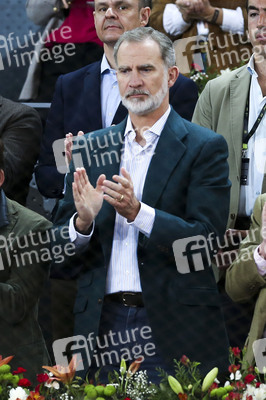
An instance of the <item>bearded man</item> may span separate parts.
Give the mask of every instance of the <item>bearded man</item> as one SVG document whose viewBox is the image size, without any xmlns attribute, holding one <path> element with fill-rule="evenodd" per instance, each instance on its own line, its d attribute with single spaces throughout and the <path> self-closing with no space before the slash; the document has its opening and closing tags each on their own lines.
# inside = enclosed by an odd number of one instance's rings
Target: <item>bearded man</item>
<svg viewBox="0 0 266 400">
<path fill-rule="evenodd" d="M 209 266 L 203 269 L 190 265 L 190 272 L 183 268 L 187 261 L 176 264 L 172 242 L 184 243 L 183 255 L 192 247 L 193 258 L 195 235 L 204 242 L 208 235 L 223 235 L 228 214 L 230 184 L 228 180 L 227 147 L 224 138 L 205 128 L 200 127 L 180 117 L 169 105 L 169 88 L 173 86 L 178 76 L 172 42 L 165 35 L 150 28 L 142 27 L 124 33 L 116 42 L 114 54 L 117 67 L 117 77 L 121 98 L 130 115 L 120 124 L 78 137 L 73 148 L 71 166 L 66 181 L 65 196 L 59 203 L 55 219 L 59 233 L 64 225 L 69 226 L 69 241 L 74 242 L 79 250 L 79 259 L 71 258 L 67 261 L 72 269 L 80 265 L 79 286 L 74 310 L 76 337 L 54 343 L 55 359 L 71 348 L 86 350 L 86 358 L 82 358 L 82 371 L 93 373 L 101 366 L 103 374 L 113 368 L 119 369 L 121 357 L 130 362 L 138 358 L 154 383 L 159 379 L 155 368 L 160 366 L 173 373 L 173 360 L 185 354 L 191 359 L 201 361 L 202 371 L 206 371 L 215 365 L 226 369 L 227 362 L 228 344 L 219 304 L 219 298 L 212 270 Z M 84 166 L 76 169 L 77 152 L 83 158 Z M 69 348 L 63 350 L 62 343 Z"/>
</svg>

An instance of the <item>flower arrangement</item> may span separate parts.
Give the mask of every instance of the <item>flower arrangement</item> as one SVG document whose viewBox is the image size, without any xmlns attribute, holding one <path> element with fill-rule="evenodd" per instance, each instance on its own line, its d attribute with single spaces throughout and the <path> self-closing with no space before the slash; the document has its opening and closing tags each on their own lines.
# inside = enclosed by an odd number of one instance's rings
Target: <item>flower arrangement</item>
<svg viewBox="0 0 266 400">
<path fill-rule="evenodd" d="M 231 69 L 229 68 L 224 69 L 219 71 L 212 66 L 206 68 L 206 71 L 204 71 L 198 70 L 196 65 L 192 65 L 192 69 L 191 69 L 189 74 L 189 78 L 193 80 L 196 84 L 197 85 L 199 94 L 202 92 L 206 85 L 208 81 L 209 81 L 225 73 L 227 73 L 244 65 L 246 63 L 242 61 L 239 65 Z"/>
<path fill-rule="evenodd" d="M 13 356 L 5 358 L 0 357 L 0 400 L 202 400 L 266 400 L 266 367 L 264 374 L 260 374 L 256 367 L 246 365 L 243 361 L 244 351 L 236 347 L 230 348 L 229 355 L 230 364 L 228 370 L 229 376 L 226 382 L 220 383 L 218 379 L 218 368 L 214 368 L 202 377 L 199 371 L 200 362 L 190 361 L 184 354 L 179 361 L 174 361 L 175 376 L 169 375 L 158 367 L 158 373 L 161 378 L 160 384 L 156 385 L 150 382 L 146 371 L 140 371 L 141 359 L 137 359 L 127 368 L 125 360 L 121 359 L 120 371 L 109 374 L 109 382 L 106 386 L 100 383 L 96 373 L 94 382 L 82 381 L 80 377 L 75 377 L 76 367 L 76 360 L 74 356 L 67 368 L 56 366 L 43 366 L 45 372 L 37 375 L 39 384 L 33 389 L 28 379 L 24 377 L 25 369 L 19 368 L 12 372 L 9 364 Z"/>
</svg>

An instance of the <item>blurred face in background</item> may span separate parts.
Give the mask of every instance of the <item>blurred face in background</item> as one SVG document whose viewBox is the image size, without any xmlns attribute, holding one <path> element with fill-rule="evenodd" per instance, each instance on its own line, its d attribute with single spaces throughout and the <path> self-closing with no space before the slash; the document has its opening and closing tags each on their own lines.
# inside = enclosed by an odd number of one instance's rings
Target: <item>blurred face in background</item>
<svg viewBox="0 0 266 400">
<path fill-rule="evenodd" d="M 142 26 L 146 26 L 148 22 L 150 13 L 150 7 L 140 8 L 138 0 L 95 0 L 95 5 L 94 18 L 96 31 L 99 38 L 103 43 L 114 45 L 120 36 L 126 31 Z"/>
</svg>

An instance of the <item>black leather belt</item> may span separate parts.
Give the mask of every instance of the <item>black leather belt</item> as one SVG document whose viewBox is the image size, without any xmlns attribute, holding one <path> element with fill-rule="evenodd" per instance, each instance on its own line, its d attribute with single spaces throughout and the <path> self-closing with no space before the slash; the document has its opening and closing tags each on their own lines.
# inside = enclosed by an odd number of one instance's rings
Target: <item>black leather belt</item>
<svg viewBox="0 0 266 400">
<path fill-rule="evenodd" d="M 104 299 L 105 302 L 115 302 L 125 305 L 123 306 L 134 307 L 143 307 L 144 305 L 141 292 L 124 292 L 120 292 L 112 293 L 105 296 Z"/>
</svg>

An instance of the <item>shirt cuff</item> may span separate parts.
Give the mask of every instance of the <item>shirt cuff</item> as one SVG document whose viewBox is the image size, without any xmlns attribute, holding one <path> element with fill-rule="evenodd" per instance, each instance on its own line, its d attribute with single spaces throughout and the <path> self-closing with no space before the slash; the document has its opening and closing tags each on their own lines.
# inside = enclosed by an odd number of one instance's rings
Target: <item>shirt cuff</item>
<svg viewBox="0 0 266 400">
<path fill-rule="evenodd" d="M 258 254 L 260 253 L 258 251 L 259 245 L 255 250 L 253 255 L 258 271 L 261 276 L 264 276 L 266 273 L 266 260 Z"/>
<path fill-rule="evenodd" d="M 165 32 L 171 35 L 175 36 L 180 35 L 184 32 L 190 27 L 191 23 L 188 23 L 184 21 L 181 13 L 175 4 L 167 4 L 165 7 L 163 15 L 163 25 Z"/>
<path fill-rule="evenodd" d="M 136 228 L 142 233 L 146 236 L 149 237 L 151 233 L 154 224 L 155 214 L 155 209 L 141 202 L 140 201 L 141 207 L 135 219 L 133 222 L 126 222 L 130 225 L 131 225 Z"/>
<path fill-rule="evenodd" d="M 244 21 L 242 9 L 238 6 L 236 10 L 234 10 L 223 8 L 223 21 L 221 27 L 222 31 L 230 32 L 234 34 L 244 34 Z"/>
<path fill-rule="evenodd" d="M 82 247 L 87 244 L 88 244 L 91 238 L 94 231 L 94 227 L 95 223 L 93 220 L 93 225 L 91 231 L 92 232 L 88 235 L 84 235 L 76 231 L 74 224 L 74 220 L 77 213 L 75 213 L 71 218 L 69 222 L 69 233 L 70 241 L 74 243 L 77 248 Z"/>
</svg>

